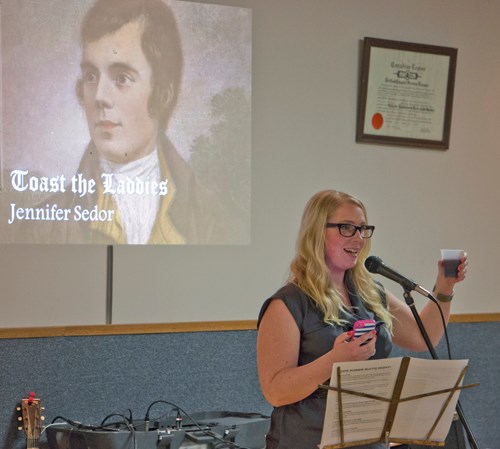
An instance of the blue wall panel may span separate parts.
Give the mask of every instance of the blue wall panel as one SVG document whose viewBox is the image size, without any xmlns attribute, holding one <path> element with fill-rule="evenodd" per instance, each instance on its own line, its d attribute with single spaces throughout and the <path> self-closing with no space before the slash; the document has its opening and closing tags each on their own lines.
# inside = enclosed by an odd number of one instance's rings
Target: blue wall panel
<svg viewBox="0 0 500 449">
<path fill-rule="evenodd" d="M 128 413 L 128 409 L 132 410 L 134 419 L 142 419 L 150 403 L 160 399 L 175 403 L 188 413 L 208 411 L 228 411 L 270 413 L 270 408 L 261 394 L 257 377 L 255 359 L 256 331 L 231 331 L 227 332 L 201 332 L 145 335 L 66 337 L 0 340 L 0 449 L 20 449 L 26 447 L 23 433 L 17 430 L 16 404 L 34 390 L 45 406 L 46 425 L 57 415 L 87 424 L 98 424 L 110 413 Z M 481 449 L 496 448 L 500 437 L 497 414 L 493 413 L 500 401 L 498 385 L 500 378 L 500 323 L 456 323 L 449 326 L 453 359 L 466 358 L 470 361 L 465 383 L 480 382 L 481 386 L 462 392 L 460 403 Z M 439 358 L 447 358 L 443 342 L 438 348 Z M 403 355 L 402 351 L 395 349 L 393 356 Z M 162 412 L 170 412 L 168 406 Z"/>
</svg>

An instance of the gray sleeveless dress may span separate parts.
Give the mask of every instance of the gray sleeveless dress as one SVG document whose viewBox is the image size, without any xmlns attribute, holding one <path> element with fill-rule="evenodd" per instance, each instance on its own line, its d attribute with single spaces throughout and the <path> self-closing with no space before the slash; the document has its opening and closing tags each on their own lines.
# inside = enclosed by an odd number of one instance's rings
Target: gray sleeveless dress
<svg viewBox="0 0 500 449">
<path fill-rule="evenodd" d="M 337 336 L 351 329 L 354 322 L 359 319 L 379 319 L 372 311 L 366 308 L 361 300 L 355 292 L 352 286 L 349 287 L 351 303 L 353 307 L 353 314 L 344 314 L 343 318 L 350 323 L 344 327 L 328 325 L 322 319 L 322 314 L 315 304 L 306 294 L 293 284 L 287 284 L 266 300 L 261 309 L 258 320 L 259 324 L 268 306 L 273 299 L 282 299 L 295 320 L 300 331 L 301 338 L 298 362 L 299 366 L 309 363 L 329 351 L 333 346 L 334 341 Z M 266 449 L 317 449 L 321 439 L 326 403 L 326 391 L 318 389 L 308 397 L 298 402 L 274 408 L 271 417 L 271 426 L 266 438 Z M 376 353 L 373 358 L 387 358 L 392 350 L 392 341 L 389 331 L 382 325 L 377 325 L 377 334 Z M 385 445 L 381 444 L 376 444 L 365 446 L 357 446 L 358 449 L 384 449 Z M 381 286 L 381 300 L 386 303 L 385 292 Z"/>
</svg>

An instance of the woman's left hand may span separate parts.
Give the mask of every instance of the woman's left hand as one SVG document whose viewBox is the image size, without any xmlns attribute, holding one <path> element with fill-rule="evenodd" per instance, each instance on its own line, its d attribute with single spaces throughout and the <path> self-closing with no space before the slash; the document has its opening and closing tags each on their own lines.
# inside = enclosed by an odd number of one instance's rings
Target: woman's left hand
<svg viewBox="0 0 500 449">
<path fill-rule="evenodd" d="M 438 265 L 438 273 L 436 281 L 435 291 L 447 295 L 452 295 L 455 284 L 464 280 L 465 279 L 468 267 L 468 258 L 467 253 L 464 253 L 457 270 L 457 275 L 454 277 L 446 277 L 444 267 L 444 260 L 439 260 Z"/>
</svg>

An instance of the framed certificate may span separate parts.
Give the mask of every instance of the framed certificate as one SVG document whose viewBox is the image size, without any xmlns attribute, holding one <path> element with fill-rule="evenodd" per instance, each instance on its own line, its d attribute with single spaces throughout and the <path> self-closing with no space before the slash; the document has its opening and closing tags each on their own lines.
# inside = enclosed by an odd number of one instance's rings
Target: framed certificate
<svg viewBox="0 0 500 449">
<path fill-rule="evenodd" d="M 356 142 L 363 142 L 440 149 L 444 150 L 449 148 L 449 142 L 457 55 L 457 49 L 453 48 L 380 39 L 368 37 L 364 39 L 358 101 L 358 111 L 356 131 Z"/>
</svg>

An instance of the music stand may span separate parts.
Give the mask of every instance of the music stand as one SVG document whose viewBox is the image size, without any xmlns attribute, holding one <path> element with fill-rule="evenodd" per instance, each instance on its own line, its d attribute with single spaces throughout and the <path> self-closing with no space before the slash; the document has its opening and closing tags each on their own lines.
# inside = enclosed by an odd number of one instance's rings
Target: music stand
<svg viewBox="0 0 500 449">
<path fill-rule="evenodd" d="M 404 357 L 399 359 L 391 359 L 400 361 L 399 367 L 394 365 L 398 372 L 390 397 L 385 397 L 360 391 L 356 391 L 342 387 L 342 367 L 347 364 L 335 364 L 337 387 L 326 385 L 320 385 L 319 388 L 336 391 L 338 423 L 340 442 L 336 444 L 326 444 L 320 447 L 324 449 L 335 449 L 358 445 L 378 443 L 385 443 L 388 448 L 389 443 L 418 444 L 428 446 L 445 446 L 444 440 L 432 438 L 437 427 L 450 429 L 452 417 L 449 413 L 445 418 L 445 413 L 451 404 L 454 406 L 459 397 L 454 394 L 464 389 L 479 385 L 475 384 L 465 386 L 461 385 L 467 369 L 466 364 L 461 370 L 457 378 L 450 381 L 450 387 L 433 391 L 419 392 L 415 390 L 410 396 L 402 397 L 403 388 L 405 384 L 412 360 L 416 361 L 421 359 L 413 359 L 409 357 Z M 343 394 L 355 396 L 388 403 L 386 414 L 380 432 L 376 438 L 353 440 L 350 434 L 350 441 L 346 441 L 345 434 Z M 411 401 L 423 401 L 437 395 L 443 395 L 436 418 L 427 431 L 424 438 L 415 439 L 410 436 L 402 437 L 400 430 L 396 433 L 400 436 L 393 436 L 393 427 L 396 420 L 400 404 Z M 350 367 L 356 364 L 361 368 L 355 370 L 369 369 L 370 365 L 381 361 L 367 361 L 365 362 L 346 362 Z M 413 419 L 418 421 L 419 417 L 417 404 L 415 405 L 413 418 L 405 415 L 405 419 Z M 426 364 L 434 362 L 426 360 Z"/>
</svg>

